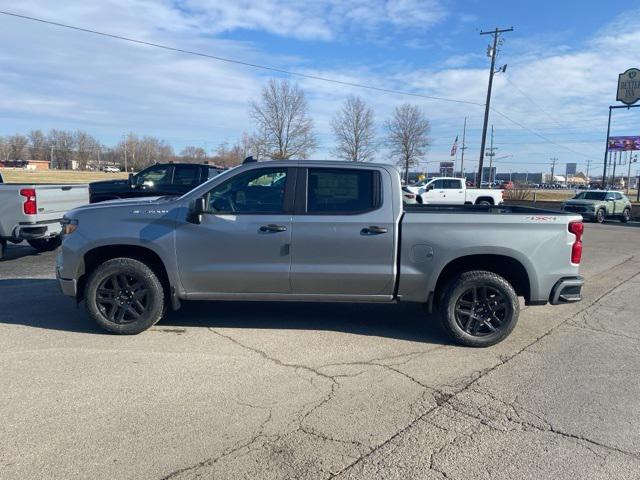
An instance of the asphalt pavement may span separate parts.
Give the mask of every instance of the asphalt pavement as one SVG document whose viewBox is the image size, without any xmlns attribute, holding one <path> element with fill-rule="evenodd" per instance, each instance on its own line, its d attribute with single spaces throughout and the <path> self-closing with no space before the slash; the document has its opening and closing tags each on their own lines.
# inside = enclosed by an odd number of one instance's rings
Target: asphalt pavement
<svg viewBox="0 0 640 480">
<path fill-rule="evenodd" d="M 611 223 L 586 225 L 582 273 L 587 277 L 584 301 L 572 305 L 523 308 L 518 326 L 505 342 L 485 350 L 453 346 L 435 321 L 414 305 L 349 305 L 205 302 L 189 303 L 149 331 L 136 336 L 123 337 L 106 334 L 93 325 L 83 308 L 59 293 L 54 277 L 54 253 L 38 254 L 27 245 L 9 246 L 7 259 L 0 263 L 0 479 L 192 479 L 196 478 L 413 479 L 640 479 L 640 224 Z"/>
</svg>

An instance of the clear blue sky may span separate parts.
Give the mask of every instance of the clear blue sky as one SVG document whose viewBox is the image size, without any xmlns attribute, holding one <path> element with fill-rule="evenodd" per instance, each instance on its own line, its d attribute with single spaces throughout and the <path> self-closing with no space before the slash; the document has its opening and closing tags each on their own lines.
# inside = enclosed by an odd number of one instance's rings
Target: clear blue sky
<svg viewBox="0 0 640 480">
<path fill-rule="evenodd" d="M 500 170 L 547 171 L 550 157 L 558 157 L 560 162 L 578 162 L 583 171 L 588 160 L 596 171 L 602 156 L 608 104 L 614 104 L 617 74 L 640 63 L 640 9 L 633 10 L 630 2 L 537 1 L 533 2 L 421 0 L 317 0 L 312 2 L 260 0 L 190 0 L 186 1 L 112 0 L 97 2 L 26 0 L 19 2 L 0 0 L 1 10 L 261 64 L 385 88 L 484 103 L 488 69 L 485 51 L 489 38 L 479 36 L 479 30 L 513 26 L 515 31 L 505 35 L 498 62 L 508 64 L 507 73 L 496 76 L 493 106 L 508 118 L 492 113 Z M 189 143 L 212 150 L 222 141 L 232 142 L 253 128 L 247 114 L 249 101 L 257 97 L 269 72 L 146 47 L 0 15 L 0 136 L 41 128 L 85 129 L 108 145 L 117 142 L 125 131 L 158 136 L 170 142 L 177 151 Z M 473 168 L 479 152 L 483 107 L 386 94 L 304 79 L 296 79 L 307 95 L 320 143 L 314 158 L 330 158 L 333 140 L 329 120 L 348 94 L 358 94 L 375 108 L 378 130 L 395 106 L 407 101 L 421 105 L 432 124 L 432 145 L 426 160 L 433 164 L 447 159 L 454 136 L 461 135 L 464 116 L 468 117 L 468 168 Z M 640 113 L 618 111 L 614 119 L 613 134 L 640 134 Z M 383 149 L 377 160 L 388 161 Z"/>
</svg>

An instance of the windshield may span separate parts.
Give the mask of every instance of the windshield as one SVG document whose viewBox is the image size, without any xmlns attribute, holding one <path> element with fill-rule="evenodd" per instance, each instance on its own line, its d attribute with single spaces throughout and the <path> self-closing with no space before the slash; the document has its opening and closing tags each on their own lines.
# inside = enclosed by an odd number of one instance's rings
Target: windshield
<svg viewBox="0 0 640 480">
<path fill-rule="evenodd" d="M 602 191 L 604 192 L 582 192 L 575 196 L 574 199 L 585 200 L 604 200 L 606 197 L 606 192 Z"/>
</svg>

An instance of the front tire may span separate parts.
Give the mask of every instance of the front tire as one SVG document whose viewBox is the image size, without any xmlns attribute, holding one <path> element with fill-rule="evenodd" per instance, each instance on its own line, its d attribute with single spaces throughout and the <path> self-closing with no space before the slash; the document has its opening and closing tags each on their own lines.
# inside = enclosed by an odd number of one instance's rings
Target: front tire
<svg viewBox="0 0 640 480">
<path fill-rule="evenodd" d="M 105 262 L 95 269 L 90 275 L 86 285 L 84 298 L 89 313 L 99 326 L 112 333 L 130 335 L 139 333 L 151 327 L 163 317 L 166 307 L 165 294 L 163 286 L 155 272 L 147 265 L 137 260 L 130 258 L 115 258 Z"/>
<path fill-rule="evenodd" d="M 595 218 L 595 222 L 600 224 L 604 223 L 606 216 L 606 211 L 602 208 L 596 212 Z"/>
<path fill-rule="evenodd" d="M 519 314 L 519 305 L 517 296 L 511 284 L 502 277 L 494 273 L 486 271 L 471 271 L 460 274 L 447 287 L 440 306 L 441 320 L 445 329 L 456 342 L 468 347 L 486 347 L 497 344 L 506 338 L 514 328 L 517 322 Z"/>
<path fill-rule="evenodd" d="M 30 246 L 42 253 L 52 251 L 58 248 L 61 244 L 61 237 L 58 235 L 52 237 L 35 239 L 27 240 Z"/>
</svg>

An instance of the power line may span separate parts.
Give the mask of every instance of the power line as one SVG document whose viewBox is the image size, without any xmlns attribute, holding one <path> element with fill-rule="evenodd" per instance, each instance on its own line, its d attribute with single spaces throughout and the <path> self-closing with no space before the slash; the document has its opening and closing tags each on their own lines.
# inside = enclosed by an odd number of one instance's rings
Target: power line
<svg viewBox="0 0 640 480">
<path fill-rule="evenodd" d="M 547 142 L 556 146 L 567 150 L 590 159 L 594 160 L 593 157 L 589 157 L 578 151 L 564 145 L 558 143 L 541 134 L 517 121 L 511 118 L 505 114 L 494 108 L 490 107 L 491 111 L 501 116 L 510 122 L 540 138 L 547 141 Z"/>
<path fill-rule="evenodd" d="M 0 10 L 0 14 L 73 30 L 138 44 L 162 49 L 175 52 L 198 56 L 224 62 L 246 66 L 288 75 L 336 84 L 382 92 L 387 93 L 417 97 L 426 99 L 479 106 L 485 106 L 482 103 L 470 101 L 415 93 L 379 87 L 352 82 L 343 81 L 326 77 L 292 71 L 270 66 L 258 64 L 204 53 L 170 46 L 141 40 L 114 34 L 107 33 L 95 30 L 61 23 Z"/>
<path fill-rule="evenodd" d="M 561 128 L 566 129 L 566 126 L 557 121 L 550 113 L 536 102 L 517 85 L 511 80 L 509 76 L 505 76 L 505 78 L 509 84 L 515 88 L 521 95 L 527 99 L 536 107 L 550 119 L 550 120 Z M 573 136 L 575 134 L 567 133 L 568 136 Z"/>
<path fill-rule="evenodd" d="M 275 67 L 248 62 L 165 45 L 141 40 L 82 27 L 52 21 L 30 16 L 0 10 L 0 14 L 12 17 L 58 27 L 138 44 L 180 53 L 202 57 L 223 62 L 241 65 L 253 68 L 265 70 L 292 76 L 346 86 L 393 94 L 420 98 L 437 101 L 442 101 L 483 107 L 487 104 L 465 100 L 434 96 L 386 88 L 353 82 L 349 82 L 326 77 L 292 71 Z M 555 142 L 521 123 L 516 121 L 493 107 L 488 107 L 492 111 L 501 116 L 513 124 L 535 135 L 549 143 L 587 158 L 583 153 Z M 496 32 L 483 32 L 487 34 Z"/>
</svg>

